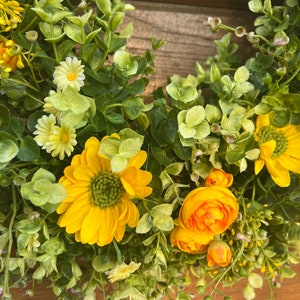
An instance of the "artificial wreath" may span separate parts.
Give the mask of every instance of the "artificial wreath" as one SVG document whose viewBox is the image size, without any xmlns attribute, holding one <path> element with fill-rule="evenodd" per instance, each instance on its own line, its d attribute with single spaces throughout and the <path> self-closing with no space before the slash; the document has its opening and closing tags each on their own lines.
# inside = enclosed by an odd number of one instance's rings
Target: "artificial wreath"
<svg viewBox="0 0 300 300">
<path fill-rule="evenodd" d="M 133 31 L 133 23 L 123 24 L 126 13 L 134 9 L 132 5 L 119 0 L 105 0 L 83 1 L 76 5 L 70 0 L 0 0 L 0 280 L 1 299 L 11 299 L 11 289 L 25 286 L 47 279 L 57 299 L 96 299 L 96 290 L 100 290 L 106 299 L 192 299 L 193 295 L 186 288 L 191 281 L 196 282 L 196 292 L 209 300 L 217 293 L 230 300 L 219 288 L 245 278 L 244 299 L 255 299 L 255 289 L 261 288 L 265 279 L 273 287 L 278 286 L 281 280 L 295 276 L 292 265 L 299 262 L 300 239 L 300 93 L 300 17 L 299 0 L 285 0 L 282 5 L 272 5 L 270 0 L 250 0 L 247 7 L 255 15 L 254 31 L 249 32 L 242 26 L 231 28 L 217 18 L 209 18 L 205 25 L 215 31 L 224 30 L 224 36 L 215 42 L 217 54 L 208 57 L 204 65 L 196 63 L 194 73 L 184 77 L 171 73 L 167 85 L 146 93 L 146 88 L 155 69 L 155 53 L 165 42 L 152 38 L 152 47 L 139 56 L 129 52 L 126 45 Z M 246 37 L 254 53 L 244 62 L 240 61 L 237 44 L 231 41 L 231 36 Z"/>
</svg>

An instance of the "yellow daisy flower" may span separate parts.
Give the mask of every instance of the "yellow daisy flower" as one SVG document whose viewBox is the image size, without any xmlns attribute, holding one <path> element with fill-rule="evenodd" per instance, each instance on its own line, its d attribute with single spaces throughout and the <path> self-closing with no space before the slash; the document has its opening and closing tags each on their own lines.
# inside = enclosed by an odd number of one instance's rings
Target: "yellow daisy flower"
<svg viewBox="0 0 300 300">
<path fill-rule="evenodd" d="M 52 157 L 54 157 L 58 156 L 60 160 L 64 159 L 65 155 L 70 156 L 74 149 L 74 146 L 77 144 L 76 137 L 75 129 L 62 124 L 61 127 L 57 126 L 54 126 L 52 135 L 49 138 L 49 140 L 46 145 L 46 150 L 49 154 L 51 152 Z"/>
<path fill-rule="evenodd" d="M 98 153 L 100 145 L 100 141 L 96 137 L 92 137 L 87 140 L 83 153 L 74 156 L 70 166 L 66 167 L 64 171 L 64 175 L 59 181 L 67 190 L 68 196 L 60 205 L 56 212 L 61 215 L 58 220 L 58 225 L 62 227 L 66 227 L 66 231 L 71 234 L 74 233 L 76 241 L 83 243 L 96 244 L 103 246 L 111 243 L 114 237 L 118 243 L 124 236 L 126 224 L 130 227 L 135 227 L 139 219 L 139 212 L 136 206 L 130 199 L 145 198 L 151 194 L 152 188 L 145 186 L 151 181 L 152 177 L 151 173 L 140 169 L 147 157 L 146 151 L 140 150 L 136 156 L 131 157 L 128 165 L 121 173 L 115 173 L 111 171 L 111 166 L 110 159 Z M 113 136 L 119 138 L 115 133 Z"/>
<path fill-rule="evenodd" d="M 81 61 L 76 58 L 78 57 L 67 57 L 65 61 L 61 62 L 59 66 L 55 67 L 55 70 L 53 76 L 54 78 L 53 83 L 57 85 L 57 89 L 60 90 L 64 91 L 68 86 L 70 86 L 79 92 L 80 88 L 84 85 L 85 74 L 84 76 L 84 65 L 81 65 Z"/>
<path fill-rule="evenodd" d="M 75 129 L 67 126 L 63 124 L 60 127 L 56 125 L 56 119 L 54 115 L 50 114 L 49 116 L 43 116 L 38 120 L 36 126 L 36 130 L 32 133 L 36 135 L 34 138 L 38 145 L 44 149 L 54 157 L 59 156 L 59 159 L 62 160 L 64 159 L 65 155 L 70 156 L 74 149 L 74 147 L 77 143 Z"/>
<path fill-rule="evenodd" d="M 0 0 L 0 32 L 7 32 L 17 27 L 17 23 L 21 22 L 21 13 L 23 12 L 24 8 L 20 7 L 20 5 L 17 1 L 13 0 L 12 1 L 6 0 Z"/>
<path fill-rule="evenodd" d="M 105 273 L 110 281 L 112 283 L 116 281 L 123 280 L 127 278 L 133 273 L 140 267 L 141 263 L 130 262 L 130 264 L 123 263 L 115 266 L 112 270 L 106 271 Z"/>
<path fill-rule="evenodd" d="M 276 184 L 282 187 L 286 187 L 290 185 L 290 176 L 289 171 L 300 174 L 300 150 L 299 146 L 300 136 L 300 125 L 293 125 L 289 124 L 281 128 L 274 127 L 270 123 L 269 113 L 264 115 L 259 115 L 256 122 L 256 138 L 259 144 L 260 150 L 260 155 L 259 159 L 255 161 L 255 174 L 259 173 L 265 165 L 269 173 Z"/>
<path fill-rule="evenodd" d="M 52 114 L 48 115 L 50 116 L 44 115 L 38 119 L 35 128 L 37 129 L 32 133 L 36 135 L 34 138 L 38 145 L 42 147 L 42 149 L 46 149 L 46 146 L 49 141 L 50 136 L 53 134 L 53 130 L 55 126 L 56 120 L 55 116 Z"/>
</svg>

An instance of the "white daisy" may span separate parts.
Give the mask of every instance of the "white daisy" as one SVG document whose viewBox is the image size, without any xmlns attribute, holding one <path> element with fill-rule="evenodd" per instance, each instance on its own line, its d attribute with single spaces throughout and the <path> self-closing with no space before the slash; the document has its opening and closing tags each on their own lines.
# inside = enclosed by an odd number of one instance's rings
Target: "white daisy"
<svg viewBox="0 0 300 300">
<path fill-rule="evenodd" d="M 53 130 L 53 134 L 49 137 L 49 141 L 48 141 L 46 150 L 49 154 L 51 152 L 52 157 L 60 156 L 59 157 L 59 159 L 62 160 L 64 159 L 65 155 L 70 156 L 74 149 L 74 146 L 77 144 L 76 137 L 75 129 L 62 124 L 61 127 L 57 126 L 54 126 Z"/>
<path fill-rule="evenodd" d="M 32 133 L 36 135 L 34 138 L 38 145 L 43 147 L 41 148 L 45 150 L 47 146 L 46 146 L 49 141 L 49 139 L 53 132 L 54 126 L 55 128 L 56 119 L 54 115 L 50 114 L 49 116 L 45 115 L 38 119 L 37 123 L 35 127 L 37 129 Z"/>
<path fill-rule="evenodd" d="M 80 90 L 80 89 L 84 84 L 85 75 L 84 74 L 84 65 L 81 65 L 81 60 L 79 60 L 75 57 L 71 58 L 72 57 L 67 57 L 64 61 L 60 62 L 60 65 L 56 67 L 53 75 L 54 79 L 53 82 L 57 85 L 57 89 L 60 90 L 64 91 L 68 86 L 70 86 L 78 91 Z"/>
</svg>

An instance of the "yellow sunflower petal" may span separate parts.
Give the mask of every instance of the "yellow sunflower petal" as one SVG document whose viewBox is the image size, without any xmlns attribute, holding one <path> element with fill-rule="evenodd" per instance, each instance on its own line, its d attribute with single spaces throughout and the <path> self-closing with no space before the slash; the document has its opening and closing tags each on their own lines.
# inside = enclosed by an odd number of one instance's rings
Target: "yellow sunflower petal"
<svg viewBox="0 0 300 300">
<path fill-rule="evenodd" d="M 283 168 L 287 169 L 295 173 L 300 173 L 300 161 L 298 158 L 294 158 L 286 155 L 281 155 L 277 160 L 278 162 L 282 167 Z"/>
<path fill-rule="evenodd" d="M 81 165 L 74 167 L 73 174 L 73 176 L 78 180 L 89 182 L 94 176 L 95 174 L 88 166 L 84 165 Z"/>
<path fill-rule="evenodd" d="M 276 141 L 275 140 L 271 140 L 259 145 L 260 146 L 260 157 L 265 160 L 270 159 L 275 149 L 276 145 Z"/>
<path fill-rule="evenodd" d="M 112 208 L 102 209 L 101 208 L 99 215 L 99 221 L 100 219 L 99 226 L 99 234 L 97 243 L 99 246 L 103 246 L 110 243 L 113 239 L 115 235 L 118 224 L 118 215 L 117 211 L 115 207 Z"/>
<path fill-rule="evenodd" d="M 266 162 L 266 166 L 269 173 L 274 181 L 278 186 L 285 187 L 289 186 L 290 182 L 290 175 L 288 170 L 284 168 L 274 160 L 270 160 Z"/>
<path fill-rule="evenodd" d="M 259 129 L 263 127 L 268 126 L 270 125 L 269 114 L 265 114 L 263 115 L 259 115 L 257 118 L 256 123 L 256 127 Z"/>
<path fill-rule="evenodd" d="M 131 197 L 134 197 L 135 195 L 135 191 L 132 186 L 125 178 L 121 177 L 120 179 L 125 190 Z"/>
<path fill-rule="evenodd" d="M 256 175 L 259 174 L 260 170 L 261 171 L 265 164 L 264 160 L 260 159 L 259 159 L 257 160 L 256 160 L 254 165 L 255 169 L 254 167 L 255 173 Z"/>
<path fill-rule="evenodd" d="M 100 214 L 100 210 L 98 207 L 94 207 L 92 206 L 89 211 L 87 215 L 85 217 L 82 223 L 81 231 L 80 232 L 80 236 L 82 243 L 90 243 L 90 242 L 98 231 L 98 222 Z"/>
<path fill-rule="evenodd" d="M 135 166 L 136 168 L 140 168 L 145 162 L 147 158 L 147 153 L 145 151 L 141 150 L 133 157 L 131 158 L 130 159 L 128 166 Z"/>
</svg>

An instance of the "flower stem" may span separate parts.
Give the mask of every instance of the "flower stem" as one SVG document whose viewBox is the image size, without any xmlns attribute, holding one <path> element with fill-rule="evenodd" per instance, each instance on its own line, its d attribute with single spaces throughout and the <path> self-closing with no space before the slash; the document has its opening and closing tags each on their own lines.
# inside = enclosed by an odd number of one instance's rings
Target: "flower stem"
<svg viewBox="0 0 300 300">
<path fill-rule="evenodd" d="M 114 238 L 113 243 L 117 256 L 117 260 L 119 264 L 122 264 L 123 260 L 122 262 L 122 257 L 121 252 L 118 246 L 116 241 L 115 240 Z"/>
<path fill-rule="evenodd" d="M 9 262 L 12 249 L 13 241 L 13 233 L 12 235 L 13 226 L 17 211 L 17 203 L 15 186 L 13 184 L 12 187 L 12 213 L 8 229 L 8 246 L 5 263 L 4 285 L 4 291 L 3 296 L 8 298 L 10 297 L 9 276 Z"/>
</svg>

